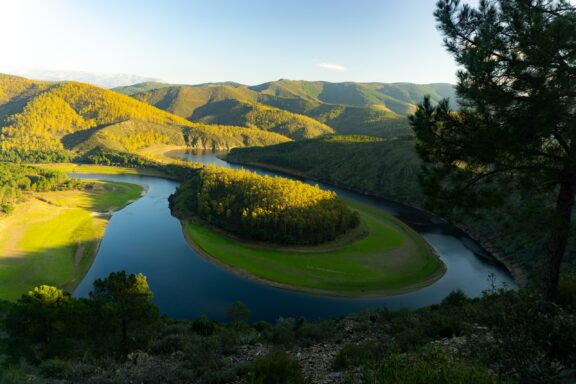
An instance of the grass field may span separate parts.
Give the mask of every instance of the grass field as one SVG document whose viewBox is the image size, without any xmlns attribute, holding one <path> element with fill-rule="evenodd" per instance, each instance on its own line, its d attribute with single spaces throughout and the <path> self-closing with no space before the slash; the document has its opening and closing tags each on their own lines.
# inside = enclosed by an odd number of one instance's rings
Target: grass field
<svg viewBox="0 0 576 384">
<path fill-rule="evenodd" d="M 11 215 L 0 219 L 0 299 L 14 300 L 32 287 L 42 284 L 56 285 L 71 290 L 77 285 L 90 266 L 106 227 L 109 217 L 106 213 L 120 208 L 141 195 L 142 187 L 138 185 L 114 182 L 90 181 L 85 191 L 66 191 L 35 193 L 28 196 L 27 200 L 17 206 Z"/>
<path fill-rule="evenodd" d="M 204 256 L 237 273 L 278 286 L 299 290 L 336 295 L 351 296 L 396 294 L 413 290 L 432 283 L 444 274 L 445 268 L 429 246 L 419 235 L 394 218 L 381 211 L 359 203 L 348 201 L 349 205 L 360 213 L 361 220 L 368 229 L 368 235 L 354 242 L 338 247 L 328 244 L 323 246 L 306 249 L 286 249 L 243 242 L 207 227 L 198 220 L 184 221 L 185 233 L 192 246 L 201 251 Z"/>
<path fill-rule="evenodd" d="M 155 169 L 148 169 L 134 168 L 111 166 L 87 164 L 65 163 L 54 163 L 50 164 L 29 164 L 33 166 L 37 166 L 48 169 L 56 170 L 67 173 L 81 173 L 88 174 L 86 173 L 103 174 L 134 174 L 159 177 L 166 177 L 166 175 L 160 171 Z"/>
</svg>

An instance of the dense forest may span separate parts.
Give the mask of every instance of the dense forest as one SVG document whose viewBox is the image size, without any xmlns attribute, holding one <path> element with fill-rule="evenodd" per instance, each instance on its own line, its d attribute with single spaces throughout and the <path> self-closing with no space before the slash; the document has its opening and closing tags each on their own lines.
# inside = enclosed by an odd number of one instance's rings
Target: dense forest
<svg viewBox="0 0 576 384">
<path fill-rule="evenodd" d="M 313 186 L 279 177 L 260 176 L 250 171 L 225 169 L 212 166 L 206 166 L 182 184 L 171 198 L 171 206 L 175 214 L 182 218 L 197 216 L 208 222 L 245 238 L 287 244 L 318 244 L 331 240 L 359 224 L 359 219 L 334 192 L 321 190 L 318 186 Z"/>
<path fill-rule="evenodd" d="M 120 87 L 116 90 L 192 121 L 215 122 L 232 125 L 251 126 L 272 130 L 289 136 L 295 139 L 310 138 L 318 135 L 329 128 L 339 134 L 359 134 L 390 137 L 411 132 L 406 116 L 414 111 L 418 102 L 426 95 L 430 95 L 435 102 L 445 97 L 455 100 L 454 87 L 449 84 L 436 84 L 422 85 L 406 83 L 336 83 L 280 80 L 250 87 L 233 83 L 216 83 L 193 86 L 156 83 L 144 83 L 126 87 Z M 270 106 L 280 110 L 269 110 Z M 305 115 L 314 120 L 305 119 Z M 288 123 L 289 130 L 285 131 Z"/>
<path fill-rule="evenodd" d="M 22 197 L 25 192 L 32 192 L 36 191 L 41 192 L 56 190 L 63 190 L 77 187 L 77 181 L 73 179 L 69 179 L 64 173 L 55 171 L 17 164 L 0 162 L 0 215 L 12 213 L 13 205 Z"/>
<path fill-rule="evenodd" d="M 265 145 L 288 141 L 287 137 L 267 131 L 242 127 L 209 125 L 200 123 L 194 123 L 124 95 L 87 84 L 72 82 L 51 83 L 34 81 L 7 75 L 0 75 L 0 148 L 5 157 L 34 158 L 34 154 L 39 152 L 60 153 L 70 150 L 82 154 L 96 147 L 128 152 L 133 152 L 152 144 L 168 144 L 201 149 L 227 149 L 238 146 Z"/>
</svg>

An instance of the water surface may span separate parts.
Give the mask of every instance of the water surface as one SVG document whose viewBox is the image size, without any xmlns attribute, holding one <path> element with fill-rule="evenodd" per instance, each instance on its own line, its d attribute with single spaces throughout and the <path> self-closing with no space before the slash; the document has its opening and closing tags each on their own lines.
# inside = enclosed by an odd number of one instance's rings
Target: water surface
<svg viewBox="0 0 576 384">
<path fill-rule="evenodd" d="M 107 276 L 112 271 L 125 270 L 130 273 L 142 273 L 146 275 L 156 303 L 164 314 L 174 317 L 192 318 L 203 315 L 216 320 L 225 320 L 227 308 L 235 301 L 239 300 L 246 304 L 252 312 L 251 319 L 273 321 L 280 317 L 305 317 L 311 320 L 334 317 L 371 308 L 387 307 L 391 309 L 421 307 L 439 302 L 454 289 L 459 289 L 469 296 L 477 296 L 494 284 L 514 287 L 514 283 L 507 271 L 476 243 L 462 232 L 432 215 L 398 203 L 371 197 L 310 181 L 325 189 L 333 190 L 340 196 L 362 202 L 386 211 L 403 221 L 419 233 L 437 252 L 447 267 L 447 273 L 432 285 L 410 293 L 386 297 L 360 298 L 340 298 L 296 292 L 272 287 L 237 276 L 206 261 L 186 243 L 179 221 L 171 216 L 167 199 L 177 188 L 178 182 L 154 177 L 127 175 L 76 174 L 75 177 L 129 182 L 147 185 L 149 189 L 144 196 L 113 215 L 108 226 L 94 263 L 73 294 L 78 297 L 87 295 L 95 279 Z M 242 168 L 221 160 L 213 154 L 188 154 L 174 153 L 173 156 L 193 161 L 233 168 Z M 275 175 L 275 172 L 251 169 L 261 174 Z"/>
</svg>

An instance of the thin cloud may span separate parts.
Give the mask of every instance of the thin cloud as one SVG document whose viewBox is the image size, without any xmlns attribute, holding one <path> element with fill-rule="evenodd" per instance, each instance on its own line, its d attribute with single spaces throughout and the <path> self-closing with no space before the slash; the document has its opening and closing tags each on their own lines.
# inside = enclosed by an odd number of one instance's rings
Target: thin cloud
<svg viewBox="0 0 576 384">
<path fill-rule="evenodd" d="M 329 63 L 317 63 L 316 66 L 320 68 L 338 71 L 346 71 L 349 69 L 346 67 L 341 65 Z"/>
</svg>

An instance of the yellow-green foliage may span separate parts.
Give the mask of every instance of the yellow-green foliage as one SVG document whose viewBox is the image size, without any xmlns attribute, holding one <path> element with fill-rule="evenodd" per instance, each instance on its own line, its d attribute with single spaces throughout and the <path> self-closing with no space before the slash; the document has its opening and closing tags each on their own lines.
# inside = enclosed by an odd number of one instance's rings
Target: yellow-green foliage
<svg viewBox="0 0 576 384">
<path fill-rule="evenodd" d="M 332 239 L 358 224 L 358 218 L 334 192 L 322 190 L 318 187 L 279 177 L 261 176 L 245 170 L 236 170 L 207 166 L 182 185 L 172 199 L 172 205 L 176 213 L 184 216 L 195 214 L 214 224 L 230 231 L 253 239 L 266 240 L 282 243 L 315 244 L 324 242 Z"/>
<path fill-rule="evenodd" d="M 76 82 L 54 83 L 33 82 L 25 79 L 9 76 L 0 76 L 0 104 L 4 98 L 10 102 L 19 99 L 20 107 L 0 107 L 0 117 L 4 116 L 0 137 L 0 150 L 37 151 L 57 151 L 65 148 L 72 148 L 81 151 L 89 150 L 97 146 L 131 152 L 153 144 L 189 145 L 201 149 L 226 149 L 239 146 L 272 144 L 288 141 L 286 137 L 249 130 L 241 127 L 223 127 L 194 123 L 125 95 L 90 85 Z"/>
<path fill-rule="evenodd" d="M 50 85 L 49 83 L 34 81 L 19 77 L 1 74 L 0 75 L 0 104 L 4 103 L 15 97 L 19 96 L 29 91 L 37 91 L 48 88 Z"/>
</svg>

